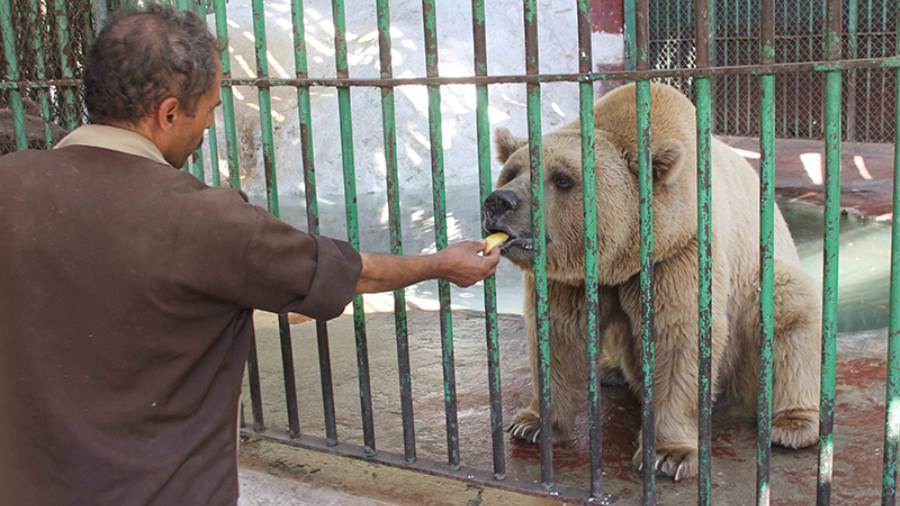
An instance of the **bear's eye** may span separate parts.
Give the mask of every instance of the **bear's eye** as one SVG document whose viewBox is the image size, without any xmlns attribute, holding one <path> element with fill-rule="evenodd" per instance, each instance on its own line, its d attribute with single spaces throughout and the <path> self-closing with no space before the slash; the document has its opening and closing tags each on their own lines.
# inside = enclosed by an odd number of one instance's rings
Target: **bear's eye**
<svg viewBox="0 0 900 506">
<path fill-rule="evenodd" d="M 575 181 L 570 177 L 564 174 L 558 173 L 552 176 L 551 181 L 558 189 L 563 190 L 568 190 L 575 186 Z"/>
</svg>

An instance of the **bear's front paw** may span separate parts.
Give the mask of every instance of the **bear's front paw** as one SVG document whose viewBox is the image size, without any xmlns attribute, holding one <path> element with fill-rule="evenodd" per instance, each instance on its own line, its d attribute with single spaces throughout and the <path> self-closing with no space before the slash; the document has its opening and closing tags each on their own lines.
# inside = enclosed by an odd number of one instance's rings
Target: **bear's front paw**
<svg viewBox="0 0 900 506">
<path fill-rule="evenodd" d="M 530 409 L 521 409 L 514 417 L 512 423 L 508 426 L 507 431 L 511 436 L 531 443 L 537 443 L 541 432 L 541 421 L 539 415 Z"/>
<path fill-rule="evenodd" d="M 676 481 L 683 479 L 687 479 L 696 477 L 698 472 L 698 457 L 697 448 L 684 445 L 659 445 L 656 449 L 654 465 L 656 471 L 671 477 Z M 643 468 L 642 453 L 642 448 L 639 448 L 633 457 L 632 462 L 640 472 Z"/>
<path fill-rule="evenodd" d="M 818 429 L 818 411 L 814 409 L 790 409 L 779 412 L 772 418 L 771 439 L 772 443 L 785 447 L 795 449 L 811 446 L 817 443 L 819 434 Z"/>
</svg>

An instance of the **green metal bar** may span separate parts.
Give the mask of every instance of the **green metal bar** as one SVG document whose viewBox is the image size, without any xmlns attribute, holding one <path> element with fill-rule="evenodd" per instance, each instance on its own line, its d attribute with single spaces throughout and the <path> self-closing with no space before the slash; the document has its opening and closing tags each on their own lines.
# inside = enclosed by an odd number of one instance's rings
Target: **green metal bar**
<svg viewBox="0 0 900 506">
<path fill-rule="evenodd" d="M 60 65 L 62 72 L 64 78 L 69 79 L 73 78 L 73 71 L 69 63 L 69 59 L 67 53 L 69 44 L 68 23 L 66 12 L 66 0 L 54 0 L 54 7 L 57 20 L 57 31 L 58 49 L 60 57 Z M 63 116 L 68 130 L 74 130 L 78 124 L 78 115 L 75 109 L 74 93 L 72 87 L 66 87 L 63 91 L 64 106 L 63 111 Z"/>
<path fill-rule="evenodd" d="M 775 79 L 773 75 L 763 75 L 760 81 L 761 94 L 759 128 L 760 155 L 759 226 L 760 255 L 759 294 L 759 356 L 757 418 L 757 457 L 756 502 L 758 506 L 767 506 L 770 501 L 770 475 L 774 323 L 774 217 L 775 213 L 774 192 L 775 187 L 774 156 L 775 122 Z M 762 21 L 760 60 L 764 63 L 772 63 L 775 57 L 774 0 L 764 0 L 761 7 Z"/>
<path fill-rule="evenodd" d="M 446 280 L 438 280 L 440 310 L 440 320 L 442 340 L 442 363 L 444 378 L 444 393 L 449 466 L 454 469 L 459 468 L 459 438 L 453 341 L 451 304 L 449 284 Z M 441 120 L 441 94 L 439 86 L 428 86 L 429 106 L 429 125 L 436 246 L 439 251 L 447 247 L 446 199 L 445 195 Z M 437 32 L 434 0 L 422 0 L 426 59 L 426 72 L 429 77 L 438 75 L 438 63 Z"/>
<path fill-rule="evenodd" d="M 309 86 L 297 86 L 299 123 L 301 148 L 304 171 L 304 183 L 307 219 L 307 230 L 312 234 L 320 234 L 315 167 Z M 338 441 L 329 342 L 327 323 L 323 321 L 316 321 L 317 350 L 319 361 L 320 380 L 322 392 L 326 439 L 328 445 L 337 445 Z M 298 78 L 306 78 L 308 73 L 304 20 L 304 9 L 302 0 L 292 0 L 291 8 L 295 55 L 295 73 Z"/>
<path fill-rule="evenodd" d="M 48 93 L 46 89 L 39 89 L 38 94 L 44 130 L 45 146 L 48 150 L 53 144 L 53 134 L 51 126 L 51 114 Z M 43 28 L 39 28 L 39 32 L 35 34 L 34 38 L 36 54 L 36 74 L 38 79 L 42 80 L 46 78 L 46 73 L 45 58 L 43 44 Z M 38 0 L 31 0 L 30 5 L 28 25 L 34 27 L 44 27 L 40 20 L 40 6 Z"/>
<path fill-rule="evenodd" d="M 535 285 L 535 310 L 538 356 L 538 387 L 540 394 L 540 415 L 542 427 L 540 431 L 541 481 L 545 488 L 552 488 L 553 473 L 551 417 L 552 413 L 548 297 L 546 265 L 546 233 L 543 176 L 543 167 L 540 84 L 529 83 L 527 87 L 527 116 L 529 145 L 532 243 L 533 241 L 533 266 Z M 536 0 L 524 0 L 524 13 L 526 48 L 526 73 L 539 74 L 538 15 Z"/>
<path fill-rule="evenodd" d="M 397 152 L 395 104 L 393 87 L 383 87 L 381 93 L 383 135 L 391 251 L 395 255 L 403 255 Z M 405 290 L 401 289 L 393 292 L 399 380 L 404 444 L 404 457 L 407 462 L 414 462 L 416 457 L 409 350 Z M 381 63 L 381 78 L 392 78 L 391 40 L 390 31 L 390 12 L 388 0 L 377 0 L 376 4 L 379 39 L 379 52 Z"/>
<path fill-rule="evenodd" d="M 259 86 L 258 95 L 260 114 L 260 125 L 263 148 L 263 155 L 268 207 L 269 211 L 277 217 L 279 213 L 279 200 L 275 162 L 271 106 L 271 92 L 268 86 Z M 257 76 L 262 77 L 268 77 L 269 73 L 267 51 L 264 4 L 263 0 L 252 0 L 253 28 L 256 58 Z"/>
<path fill-rule="evenodd" d="M 214 120 L 207 132 L 209 142 L 210 162 L 211 184 L 216 187 L 221 186 L 221 181 L 219 169 L 218 141 L 216 124 Z"/>
<path fill-rule="evenodd" d="M 599 366 L 602 343 L 599 316 L 599 293 L 598 240 L 597 235 L 599 210 L 596 192 L 595 121 L 593 106 L 593 85 L 589 82 L 580 82 L 579 87 L 579 114 L 581 130 L 581 142 L 585 283 L 587 340 L 589 441 L 591 465 L 591 480 L 590 497 L 602 501 L 603 487 L 602 464 L 602 416 L 600 371 Z M 579 68 L 580 72 L 590 72 L 593 64 L 591 40 L 591 2 L 587 0 L 578 0 Z"/>
<path fill-rule="evenodd" d="M 769 75 L 761 77 L 760 150 L 760 292 L 759 298 L 760 308 L 760 343 L 757 416 L 757 505 L 769 504 L 769 461 L 771 453 L 771 435 L 774 325 L 773 315 L 774 279 L 774 192 L 775 185 L 774 160 L 775 117 L 774 94 L 774 76 Z"/>
<path fill-rule="evenodd" d="M 7 63 L 7 79 L 14 81 L 19 80 L 19 74 L 17 63 L 14 33 L 11 22 L 11 13 L 10 0 L 0 0 L 0 29 L 2 33 L 4 56 Z M 23 104 L 20 91 L 13 88 L 10 92 L 10 102 L 13 115 L 13 120 L 16 148 L 18 150 L 24 150 L 28 148 L 28 142 L 25 127 L 25 117 Z"/>
<path fill-rule="evenodd" d="M 640 254 L 640 273 L 639 277 L 641 314 L 642 426 L 643 504 L 656 504 L 655 426 L 654 391 L 653 384 L 655 377 L 655 338 L 653 328 L 654 309 L 653 298 L 653 188 L 651 141 L 651 84 L 645 79 L 636 82 L 636 121 L 639 192 Z M 637 56 L 636 69 L 641 70 L 649 68 L 648 40 L 649 36 L 649 0 L 638 0 L 636 7 L 636 38 Z"/>
<path fill-rule="evenodd" d="M 360 249 L 356 201 L 357 197 L 356 190 L 352 127 L 350 87 L 338 87 L 339 110 L 346 216 L 348 239 L 356 250 Z M 375 440 L 366 333 L 365 316 L 362 296 L 356 296 L 353 301 L 354 323 L 356 341 L 359 388 L 365 448 L 367 454 L 375 454 Z M 333 19 L 335 33 L 335 55 L 336 69 L 338 77 L 349 77 L 347 58 L 346 27 L 344 4 L 343 0 L 332 0 Z"/>
<path fill-rule="evenodd" d="M 711 113 L 710 82 L 708 78 L 699 78 L 694 81 L 696 100 L 697 159 L 698 239 L 698 303 L 699 359 L 700 363 L 699 380 L 699 477 L 698 484 L 699 504 L 710 505 L 711 483 L 710 475 L 711 465 L 710 447 L 711 443 L 712 386 L 712 298 L 711 219 Z"/>
<path fill-rule="evenodd" d="M 234 96 L 232 86 L 227 80 L 223 84 L 221 95 L 227 158 L 230 176 L 230 187 L 235 188 L 240 188 L 239 154 L 235 122 Z M 217 37 L 222 47 L 220 58 L 223 71 L 223 78 L 230 78 L 231 72 L 231 65 L 229 53 L 226 0 L 215 0 L 215 20 Z"/>
<path fill-rule="evenodd" d="M 703 77 L 693 80 L 696 108 L 697 195 L 698 251 L 698 450 L 698 504 L 706 506 L 711 505 L 711 455 L 712 375 L 712 268 L 711 251 L 712 247 L 711 212 L 711 124 L 712 120 L 711 85 L 709 78 Z M 710 45 L 710 4 L 710 0 L 695 0 L 694 4 L 696 51 L 696 66 L 700 68 L 709 66 Z"/>
<path fill-rule="evenodd" d="M 882 481 L 882 505 L 895 505 L 898 444 L 900 440 L 900 219 L 900 145 L 900 68 L 895 73 L 895 122 L 894 126 L 895 142 L 893 197 L 893 210 L 891 252 L 890 314 L 888 341 L 885 423 Z M 895 51 L 900 55 L 900 33 L 897 34 Z"/>
<path fill-rule="evenodd" d="M 189 164 L 184 167 L 183 169 L 189 172 L 200 181 L 205 181 L 203 154 L 201 148 L 198 147 L 191 156 Z M 181 10 L 189 10 L 197 15 L 198 12 L 198 4 L 196 1 L 182 0 L 176 0 L 177 8 Z"/>
<path fill-rule="evenodd" d="M 276 166 L 272 125 L 270 88 L 261 85 L 258 89 L 260 120 L 268 209 L 276 217 L 280 217 Z M 278 319 L 287 408 L 289 423 L 289 433 L 292 438 L 300 437 L 299 415 L 297 405 L 297 394 L 295 385 L 293 355 L 290 328 L 286 314 L 279 314 Z M 253 0 L 251 6 L 253 21 L 253 31 L 255 46 L 257 76 L 267 77 L 269 72 L 268 66 L 265 15 L 263 0 Z M 195 176 L 202 179 L 202 150 L 197 158 L 200 172 L 195 172 Z"/>
<path fill-rule="evenodd" d="M 503 426 L 502 397 L 500 369 L 500 353 L 497 310 L 496 287 L 496 276 L 489 276 L 484 282 L 485 317 L 489 391 L 491 410 L 491 427 L 494 477 L 499 480 L 505 478 L 505 446 Z M 476 85 L 476 123 L 480 198 L 483 224 L 484 220 L 484 203 L 492 191 L 490 133 L 490 125 L 488 113 L 489 99 L 487 84 Z M 480 76 L 487 75 L 485 0 L 472 0 L 475 75 Z M 482 237 L 487 236 L 490 232 L 482 227 Z"/>
<path fill-rule="evenodd" d="M 826 93 L 824 134 L 826 152 L 824 238 L 821 381 L 818 471 L 817 484 L 817 505 L 830 505 L 833 465 L 833 430 L 835 401 L 836 361 L 839 255 L 840 197 L 841 186 L 840 175 L 841 140 L 841 94 L 842 72 L 833 70 L 826 75 Z M 825 48 L 828 59 L 839 59 L 841 55 L 841 0 L 828 0 L 826 23 Z"/>
</svg>

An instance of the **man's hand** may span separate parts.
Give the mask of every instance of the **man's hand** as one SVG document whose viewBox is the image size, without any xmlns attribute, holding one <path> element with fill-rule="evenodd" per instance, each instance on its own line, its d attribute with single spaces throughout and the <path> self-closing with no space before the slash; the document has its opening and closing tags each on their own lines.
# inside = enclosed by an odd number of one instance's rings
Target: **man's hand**
<svg viewBox="0 0 900 506">
<path fill-rule="evenodd" d="M 484 279 L 489 276 L 494 274 L 500 259 L 500 249 L 495 247 L 487 257 L 479 255 L 484 248 L 484 241 L 466 241 L 453 244 L 447 248 L 435 254 L 444 269 L 443 273 L 440 277 L 464 288 Z"/>
<path fill-rule="evenodd" d="M 361 253 L 362 261 L 362 268 L 356 288 L 357 294 L 383 292 L 397 290 L 430 279 L 445 279 L 461 287 L 467 287 L 495 273 L 500 257 L 499 248 L 495 248 L 487 257 L 480 254 L 484 246 L 484 241 L 464 241 L 451 245 L 447 248 L 435 254 L 420 256 L 398 256 L 368 253 Z"/>
</svg>

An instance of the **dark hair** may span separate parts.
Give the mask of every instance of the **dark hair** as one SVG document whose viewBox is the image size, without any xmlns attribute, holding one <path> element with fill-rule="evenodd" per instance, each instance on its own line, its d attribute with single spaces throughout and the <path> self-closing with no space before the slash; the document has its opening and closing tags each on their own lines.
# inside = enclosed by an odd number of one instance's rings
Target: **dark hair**
<svg viewBox="0 0 900 506">
<path fill-rule="evenodd" d="M 119 11 L 110 18 L 93 43 L 86 58 L 84 70 L 85 103 L 92 122 L 122 121 L 131 123 L 155 111 L 160 101 L 167 96 L 176 96 L 189 115 L 195 114 L 198 97 L 214 86 L 219 48 L 216 38 L 208 31 L 205 20 L 189 11 L 180 11 L 167 6 L 154 4 L 139 10 Z"/>
</svg>

